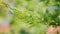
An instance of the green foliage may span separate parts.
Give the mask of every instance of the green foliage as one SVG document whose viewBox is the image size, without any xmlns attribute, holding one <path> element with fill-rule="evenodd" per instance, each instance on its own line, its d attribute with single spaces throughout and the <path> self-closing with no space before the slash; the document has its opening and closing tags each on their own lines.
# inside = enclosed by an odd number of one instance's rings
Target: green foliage
<svg viewBox="0 0 60 34">
<path fill-rule="evenodd" d="M 39 29 L 39 30 L 37 30 L 34 32 L 34 34 L 45 34 L 46 33 L 46 30 L 45 29 L 41 30 L 43 25 L 47 25 L 45 26 L 47 30 L 47 26 L 50 24 L 50 25 L 59 25 L 60 19 L 58 16 L 60 15 L 60 5 L 58 4 L 58 2 L 55 1 L 55 0 L 49 0 L 49 1 L 48 0 L 30 0 L 28 1 L 28 0 L 16 0 L 15 5 L 16 8 L 11 9 L 14 11 L 15 19 L 14 19 L 16 21 L 16 23 L 20 23 L 21 24 L 20 22 L 23 21 L 23 25 L 25 23 L 30 25 L 29 27 L 31 28 L 32 27 L 36 28 L 36 29 Z M 36 31 L 39 31 L 39 32 L 36 32 Z M 41 27 L 41 29 L 39 29 Z M 42 25 L 39 25 L 42 24 Z M 20 11 L 20 10 L 22 10 Z M 41 26 L 39 27 L 39 26 Z M 39 1 L 40 1 L 40 2 Z M 15 19 L 16 19 L 16 20 Z M 35 32 L 36 32 L 36 33 Z M 43 33 L 44 32 L 44 33 Z"/>
<path fill-rule="evenodd" d="M 13 21 L 11 23 L 13 28 L 15 28 L 15 27 L 19 30 L 17 31 L 21 30 L 19 33 L 20 34 L 20 33 L 23 34 L 27 33 L 28 32 L 31 34 L 46 34 L 46 30 L 49 25 L 53 25 L 56 26 L 60 25 L 60 4 L 59 0 L 14 0 L 16 1 L 12 3 L 14 3 L 14 7 L 9 6 L 9 5 L 8 3 L 8 8 L 9 8 L 13 11 L 13 15 L 12 13 L 13 17 L 11 21 Z M 20 28 L 26 28 L 25 30 L 23 29 L 22 31 Z M 31 27 L 33 32 L 30 31 L 31 30 Z M 30 30 L 26 32 L 27 29 Z M 25 33 L 22 33 L 23 32 Z"/>
</svg>

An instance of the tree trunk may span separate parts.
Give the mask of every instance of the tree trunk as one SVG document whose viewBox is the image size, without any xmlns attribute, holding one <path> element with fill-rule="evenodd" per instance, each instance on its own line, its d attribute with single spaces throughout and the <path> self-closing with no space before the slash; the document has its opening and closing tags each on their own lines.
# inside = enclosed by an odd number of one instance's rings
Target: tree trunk
<svg viewBox="0 0 60 34">
<path fill-rule="evenodd" d="M 60 26 L 57 26 L 57 30 L 58 34 L 60 34 Z"/>
</svg>

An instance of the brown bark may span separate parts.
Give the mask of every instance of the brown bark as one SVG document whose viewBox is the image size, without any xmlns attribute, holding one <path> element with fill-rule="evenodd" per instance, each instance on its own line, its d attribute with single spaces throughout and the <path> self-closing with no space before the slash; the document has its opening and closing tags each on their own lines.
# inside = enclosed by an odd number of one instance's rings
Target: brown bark
<svg viewBox="0 0 60 34">
<path fill-rule="evenodd" d="M 58 34 L 60 34 L 60 26 L 57 26 L 57 30 Z"/>
</svg>

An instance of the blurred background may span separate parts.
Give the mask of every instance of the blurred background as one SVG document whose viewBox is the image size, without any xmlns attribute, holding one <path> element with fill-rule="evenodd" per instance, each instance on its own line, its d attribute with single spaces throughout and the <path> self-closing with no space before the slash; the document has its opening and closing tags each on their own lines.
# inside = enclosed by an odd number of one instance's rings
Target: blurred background
<svg viewBox="0 0 60 34">
<path fill-rule="evenodd" d="M 2 33 L 11 34 L 46 34 L 47 30 L 50 25 L 55 25 L 54 26 L 60 25 L 60 0 L 0 0 L 0 30 Z M 53 24 L 52 23 L 53 21 Z"/>
</svg>

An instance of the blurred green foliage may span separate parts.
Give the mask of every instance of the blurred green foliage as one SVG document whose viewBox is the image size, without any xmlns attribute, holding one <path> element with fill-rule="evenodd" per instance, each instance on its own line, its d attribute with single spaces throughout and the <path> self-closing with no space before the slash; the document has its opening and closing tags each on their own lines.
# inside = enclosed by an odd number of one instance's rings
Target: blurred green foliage
<svg viewBox="0 0 60 34">
<path fill-rule="evenodd" d="M 13 13 L 12 14 L 13 17 L 12 18 L 11 22 L 12 26 L 11 24 L 13 31 L 14 29 L 14 33 L 16 30 L 17 34 L 46 34 L 46 31 L 49 25 L 56 25 L 54 26 L 60 25 L 60 0 L 16 0 L 14 1 L 13 2 L 13 6 L 10 6 L 8 2 L 7 4 L 9 5 L 6 7 L 10 8 L 10 11 L 11 9 Z"/>
</svg>

